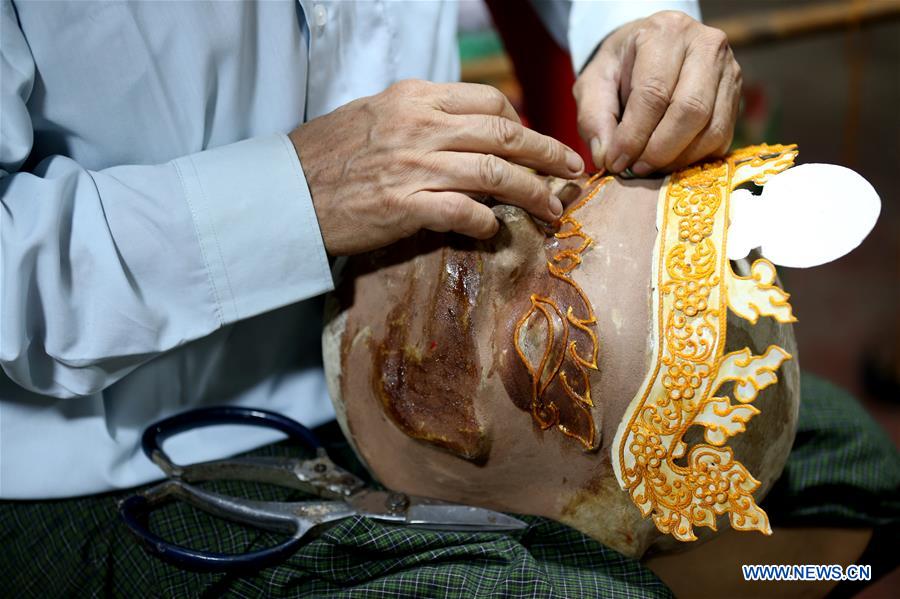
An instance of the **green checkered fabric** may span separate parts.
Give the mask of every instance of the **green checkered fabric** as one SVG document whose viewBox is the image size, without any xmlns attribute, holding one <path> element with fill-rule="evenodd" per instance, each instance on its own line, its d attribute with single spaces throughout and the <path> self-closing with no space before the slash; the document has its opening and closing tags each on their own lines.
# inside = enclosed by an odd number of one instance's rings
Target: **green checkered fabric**
<svg viewBox="0 0 900 599">
<path fill-rule="evenodd" d="M 530 528 L 516 534 L 440 533 L 379 525 L 363 518 L 350 518 L 325 531 L 284 562 L 251 575 L 193 573 L 173 567 L 145 554 L 118 519 L 117 502 L 131 492 L 55 501 L 0 503 L 0 573 L 4 597 L 107 596 L 355 597 L 602 597 L 670 597 L 670 591 L 645 567 L 571 529 L 545 519 L 526 517 Z M 799 435 L 785 472 L 765 504 L 775 524 L 812 523 L 870 526 L 900 522 L 900 457 L 891 442 L 852 397 L 818 379 L 804 376 Z M 153 513 L 150 529 L 169 540 L 203 550 L 239 553 L 275 544 L 279 537 L 220 521 L 180 503 L 172 503 Z M 296 492 L 251 483 L 221 482 L 211 487 L 222 493 L 269 500 L 298 500 Z M 364 472 L 333 424 L 318 431 L 334 461 L 363 476 Z M 302 450 L 286 442 L 255 450 L 251 455 L 302 455 Z"/>
<path fill-rule="evenodd" d="M 797 436 L 784 472 L 762 504 L 774 526 L 879 526 L 900 522 L 900 454 L 890 439 L 855 399 L 846 392 L 815 376 L 804 374 L 801 379 L 801 403 Z"/>
</svg>

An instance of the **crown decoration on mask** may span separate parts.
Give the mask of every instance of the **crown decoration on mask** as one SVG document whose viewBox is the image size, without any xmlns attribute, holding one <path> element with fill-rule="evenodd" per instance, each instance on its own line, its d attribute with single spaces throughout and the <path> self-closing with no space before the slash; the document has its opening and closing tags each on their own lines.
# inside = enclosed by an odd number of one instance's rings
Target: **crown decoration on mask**
<svg viewBox="0 0 900 599">
<path fill-rule="evenodd" d="M 530 409 L 534 423 L 544 431 L 554 426 L 565 435 L 576 439 L 589 451 L 597 449 L 599 440 L 592 414 L 593 403 L 591 395 L 590 371 L 598 370 L 598 344 L 596 330 L 596 318 L 592 305 L 580 287 L 569 274 L 582 263 L 582 254 L 593 244 L 593 240 L 583 229 L 575 214 L 594 198 L 611 177 L 601 179 L 595 175 L 587 182 L 587 186 L 597 183 L 587 196 L 561 218 L 555 237 L 559 244 L 558 249 L 547 262 L 551 293 L 530 295 L 530 309 L 518 320 L 514 334 L 516 352 L 531 378 Z"/>
<path fill-rule="evenodd" d="M 754 261 L 746 278 L 733 272 L 726 253 L 730 192 L 749 181 L 762 186 L 768 178 L 792 166 L 797 146 L 763 145 L 741 149 L 718 161 L 696 166 L 673 174 L 661 191 L 657 217 L 658 235 L 654 250 L 652 279 L 653 357 L 647 377 L 631 402 L 619 426 L 611 449 L 614 473 L 644 517 L 652 516 L 657 529 L 682 541 L 695 541 L 694 526 L 705 526 L 715 530 L 717 517 L 728 512 L 732 528 L 772 534 L 768 519 L 751 494 L 761 485 L 736 458 L 727 439 L 744 431 L 748 421 L 760 412 L 752 404 L 761 390 L 777 382 L 776 371 L 791 355 L 773 344 L 760 356 L 746 349 L 725 354 L 727 310 L 754 324 L 759 317 L 771 317 L 781 323 L 795 322 L 787 294 L 775 285 L 776 269 L 767 259 Z M 703 427 L 704 441 L 689 446 L 684 437 L 691 426 Z"/>
</svg>

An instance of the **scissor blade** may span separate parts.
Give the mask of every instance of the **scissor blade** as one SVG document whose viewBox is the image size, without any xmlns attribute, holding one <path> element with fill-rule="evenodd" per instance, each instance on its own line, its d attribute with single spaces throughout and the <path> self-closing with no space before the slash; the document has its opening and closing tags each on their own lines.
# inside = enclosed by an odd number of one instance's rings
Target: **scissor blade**
<svg viewBox="0 0 900 599">
<path fill-rule="evenodd" d="M 380 521 L 406 525 L 417 528 L 454 531 L 509 531 L 525 529 L 528 525 L 523 521 L 489 509 L 443 502 L 438 500 L 385 491 L 366 489 L 354 494 L 347 501 L 359 515 L 366 516 Z"/>
<path fill-rule="evenodd" d="M 489 509 L 455 504 L 427 503 L 429 504 L 413 504 L 407 509 L 406 524 L 412 527 L 452 531 L 506 531 L 521 530 L 527 527 L 527 523 L 515 518 Z"/>
</svg>

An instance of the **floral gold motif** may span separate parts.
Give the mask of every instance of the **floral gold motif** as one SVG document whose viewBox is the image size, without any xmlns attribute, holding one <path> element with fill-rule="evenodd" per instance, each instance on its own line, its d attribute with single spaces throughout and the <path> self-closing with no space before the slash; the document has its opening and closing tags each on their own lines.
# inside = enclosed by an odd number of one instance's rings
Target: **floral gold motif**
<svg viewBox="0 0 900 599">
<path fill-rule="evenodd" d="M 612 462 L 616 477 L 645 517 L 651 516 L 660 531 L 683 541 L 695 540 L 694 526 L 716 527 L 716 517 L 728 513 L 732 528 L 772 533 L 767 516 L 751 495 L 760 486 L 726 444 L 729 438 L 744 431 L 747 422 L 760 412 L 752 403 L 762 389 L 777 382 L 775 372 L 791 355 L 773 344 L 761 355 L 754 355 L 747 349 L 725 354 L 727 310 L 754 324 L 763 315 L 783 323 L 794 322 L 787 294 L 775 285 L 775 267 L 763 258 L 752 264 L 748 278 L 734 274 L 725 254 L 730 191 L 749 181 L 761 186 L 771 176 L 791 166 L 797 153 L 795 146 L 762 146 L 741 149 L 721 160 L 674 173 L 661 192 L 657 221 L 659 232 L 654 252 L 653 326 L 654 356 L 648 376 L 629 406 L 612 445 Z M 683 436 L 694 425 L 704 428 L 704 442 L 688 445 Z M 725 383 L 733 383 L 730 398 L 724 391 Z"/>
<path fill-rule="evenodd" d="M 560 248 L 546 263 L 551 279 L 564 288 L 552 297 L 535 293 L 530 296 L 531 307 L 517 323 L 514 333 L 516 351 L 531 379 L 531 413 L 534 422 L 543 430 L 556 426 L 564 435 L 577 439 L 587 451 L 596 449 L 599 441 L 591 410 L 593 404 L 589 372 L 597 369 L 598 348 L 595 314 L 591 303 L 569 274 L 582 263 L 582 254 L 593 244 L 593 239 L 585 233 L 575 214 L 595 197 L 601 187 L 612 178 L 592 177 L 587 184 L 595 187 L 561 218 L 555 237 L 560 243 Z M 566 297 L 569 305 L 559 306 Z M 533 334 L 540 329 L 544 335 Z M 583 341 L 579 347 L 578 338 Z"/>
</svg>

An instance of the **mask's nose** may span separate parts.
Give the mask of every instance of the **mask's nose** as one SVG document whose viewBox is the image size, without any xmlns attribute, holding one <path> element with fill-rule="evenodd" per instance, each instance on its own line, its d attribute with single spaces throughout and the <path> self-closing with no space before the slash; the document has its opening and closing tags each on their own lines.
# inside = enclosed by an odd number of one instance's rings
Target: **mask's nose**
<svg viewBox="0 0 900 599">
<path fill-rule="evenodd" d="M 547 259 L 545 249 L 546 233 L 529 214 L 520 208 L 508 205 L 499 205 L 491 208 L 501 225 L 496 235 L 487 243 L 493 255 L 490 258 L 492 271 L 501 279 L 512 282 L 546 264 Z"/>
</svg>

